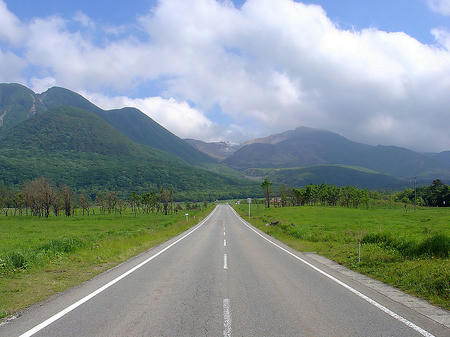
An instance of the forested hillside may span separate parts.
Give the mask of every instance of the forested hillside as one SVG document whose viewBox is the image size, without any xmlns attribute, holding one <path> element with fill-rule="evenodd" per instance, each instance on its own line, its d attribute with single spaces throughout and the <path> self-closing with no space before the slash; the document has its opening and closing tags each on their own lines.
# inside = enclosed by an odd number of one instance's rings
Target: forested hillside
<svg viewBox="0 0 450 337">
<path fill-rule="evenodd" d="M 229 178 L 190 166 L 175 156 L 152 148 L 135 143 L 97 116 L 87 111 L 71 107 L 59 107 L 33 116 L 0 136 L 0 164 L 1 182 L 6 185 L 21 186 L 24 181 L 44 176 L 56 184 L 66 184 L 76 190 L 93 194 L 105 190 L 116 190 L 126 195 L 132 191 L 145 192 L 169 186 L 173 188 L 176 198 L 197 199 L 213 199 L 219 197 L 245 196 L 250 191 L 257 192 L 257 187 L 249 181 Z"/>
<path fill-rule="evenodd" d="M 215 163 L 215 160 L 194 148 L 183 140 L 167 130 L 139 110 L 134 108 L 126 108 L 111 110 L 104 110 L 96 106 L 80 95 L 70 90 L 58 87 L 54 87 L 41 94 L 36 94 L 28 88 L 18 84 L 0 84 L 0 118 L 4 113 L 3 122 L 4 127 L 0 126 L 0 133 L 43 111 L 60 106 L 73 106 L 90 112 L 95 114 L 107 122 L 128 137 L 138 143 L 159 149 L 166 152 L 171 153 L 181 158 L 192 165 L 198 165 Z"/>
</svg>

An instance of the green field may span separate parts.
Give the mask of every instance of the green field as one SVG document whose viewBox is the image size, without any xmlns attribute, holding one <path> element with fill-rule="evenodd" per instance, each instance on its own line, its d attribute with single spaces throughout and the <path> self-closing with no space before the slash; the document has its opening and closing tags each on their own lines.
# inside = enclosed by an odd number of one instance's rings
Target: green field
<svg viewBox="0 0 450 337">
<path fill-rule="evenodd" d="M 0 318 L 8 316 L 56 293 L 87 280 L 127 259 L 171 238 L 197 223 L 212 210 L 212 206 L 202 210 L 189 210 L 189 222 L 186 222 L 184 211 L 172 215 L 152 214 L 139 214 L 135 216 L 130 212 L 123 216 L 111 214 L 88 216 L 38 218 L 29 216 L 0 216 Z"/>
<path fill-rule="evenodd" d="M 448 256 L 450 247 L 450 208 L 418 208 L 415 214 L 411 208 L 406 212 L 403 208 L 383 209 L 358 209 L 338 207 L 304 206 L 266 209 L 263 205 L 252 205 L 252 215 L 250 222 L 260 229 L 297 250 L 307 252 L 315 252 L 354 270 L 388 283 L 406 292 L 424 298 L 437 305 L 450 309 L 450 260 Z M 241 216 L 248 220 L 248 205 L 234 206 Z M 362 239 L 361 252 L 361 262 L 358 264 L 357 238 Z M 279 224 L 265 225 L 278 222 Z"/>
</svg>

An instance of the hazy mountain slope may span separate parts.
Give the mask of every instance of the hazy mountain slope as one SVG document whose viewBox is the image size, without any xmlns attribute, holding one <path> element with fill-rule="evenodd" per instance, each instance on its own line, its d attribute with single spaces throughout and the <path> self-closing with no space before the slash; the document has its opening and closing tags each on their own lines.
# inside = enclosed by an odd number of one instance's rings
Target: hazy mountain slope
<svg viewBox="0 0 450 337">
<path fill-rule="evenodd" d="M 423 174 L 445 168 L 439 160 L 407 149 L 393 146 L 372 146 L 351 141 L 344 137 L 332 132 L 302 127 L 285 133 L 249 142 L 249 144 L 244 146 L 224 161 L 233 168 L 244 169 L 253 167 L 272 168 L 291 167 L 324 164 L 339 164 L 366 167 L 380 172 L 398 177 L 409 177 Z"/>
<path fill-rule="evenodd" d="M 266 176 L 276 183 L 282 183 L 289 186 L 298 187 L 304 186 L 310 184 L 320 184 L 325 183 L 340 186 L 351 185 L 371 189 L 397 189 L 407 187 L 409 182 L 398 179 L 394 177 L 356 168 L 333 165 L 320 165 L 311 167 L 283 169 L 257 170 L 246 170 L 249 174 Z"/>
<path fill-rule="evenodd" d="M 238 150 L 240 146 L 225 142 L 206 142 L 198 140 L 192 139 L 184 139 L 185 141 L 198 150 L 208 155 L 213 158 L 215 158 L 219 160 L 223 160 L 230 156 L 233 153 Z"/>
<path fill-rule="evenodd" d="M 134 108 L 127 108 L 111 110 L 103 110 L 96 106 L 80 95 L 70 90 L 54 86 L 41 95 L 43 103 L 49 108 L 55 107 L 59 105 L 68 105 L 77 107 L 92 112 L 96 114 L 133 140 L 139 143 L 159 149 L 176 155 L 183 159 L 188 163 L 196 165 L 213 162 L 212 158 L 197 150 L 181 139 L 164 128 L 139 110 Z"/>
<path fill-rule="evenodd" d="M 450 170 L 450 151 L 445 151 L 435 154 L 433 154 L 433 157 L 438 160 L 444 165 L 447 166 Z"/>
<path fill-rule="evenodd" d="M 241 190 L 250 190 L 257 191 L 257 186 L 247 181 L 229 178 L 190 166 L 174 155 L 133 142 L 99 117 L 87 111 L 71 107 L 62 106 L 36 115 L 13 128 L 5 131 L 0 137 L 0 181 L 7 185 L 21 184 L 25 181 L 43 175 L 57 184 L 67 184 L 75 189 L 92 193 L 107 189 L 119 190 L 126 195 L 131 191 L 146 192 L 157 189 L 162 186 L 173 186 L 177 197 L 206 198 L 240 196 Z"/>
</svg>

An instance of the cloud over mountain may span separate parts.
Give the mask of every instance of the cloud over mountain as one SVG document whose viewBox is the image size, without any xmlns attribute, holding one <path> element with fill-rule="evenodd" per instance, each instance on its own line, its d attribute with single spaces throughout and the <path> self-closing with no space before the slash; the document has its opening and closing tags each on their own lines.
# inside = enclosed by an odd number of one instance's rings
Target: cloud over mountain
<svg viewBox="0 0 450 337">
<path fill-rule="evenodd" d="M 113 27 L 103 27 L 79 11 L 71 19 L 54 16 L 22 22 L 0 1 L 0 38 L 8 47 L 0 49 L 0 58 L 11 64 L 9 78 L 23 78 L 24 64 L 40 70 L 25 79 L 34 86 L 50 83 L 101 95 L 105 105 L 112 104 L 120 99 L 108 92 L 120 92 L 154 83 L 160 88 L 159 97 L 119 98 L 153 114 L 155 119 L 182 137 L 195 137 L 205 139 L 235 137 L 246 138 L 245 129 L 250 128 L 263 135 L 281 131 L 300 125 L 329 129 L 362 142 L 400 145 L 426 151 L 438 151 L 450 148 L 450 100 L 450 53 L 446 31 L 435 30 L 436 45 L 425 44 L 402 32 L 387 32 L 372 28 L 360 30 L 345 30 L 334 23 L 320 6 L 303 4 L 289 0 L 248 0 L 238 9 L 229 1 L 199 0 L 163 0 L 147 13 L 142 13 L 132 27 L 120 27 L 120 34 L 108 34 Z M 215 123 L 212 111 L 219 109 L 231 122 L 221 128 Z M 429 1 L 431 8 L 440 8 L 445 15 L 446 1 Z M 155 110 L 166 112 L 158 115 Z"/>
</svg>

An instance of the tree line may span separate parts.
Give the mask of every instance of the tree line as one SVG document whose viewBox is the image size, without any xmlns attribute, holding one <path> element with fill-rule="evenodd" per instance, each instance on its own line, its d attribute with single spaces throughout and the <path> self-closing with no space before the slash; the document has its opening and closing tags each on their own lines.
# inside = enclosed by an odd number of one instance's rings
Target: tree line
<svg viewBox="0 0 450 337">
<path fill-rule="evenodd" d="M 415 202 L 418 206 L 441 207 L 450 207 L 450 186 L 443 183 L 438 179 L 435 179 L 430 186 L 420 187 L 417 188 L 416 191 L 413 189 L 407 189 L 395 195 L 395 200 L 399 202 L 408 203 L 412 204 Z"/>
<path fill-rule="evenodd" d="M 369 201 L 374 202 L 400 202 L 405 204 L 415 204 L 419 206 L 440 207 L 450 207 L 450 186 L 444 184 L 438 179 L 434 180 L 430 186 L 420 187 L 416 189 L 407 189 L 401 192 L 393 193 L 374 191 L 370 191 L 353 186 L 346 186 L 340 187 L 333 185 L 329 185 L 325 183 L 318 185 L 311 184 L 300 188 L 289 188 L 282 184 L 276 196 L 272 193 L 272 182 L 266 178 L 260 185 L 264 193 L 264 202 L 266 207 L 275 206 L 275 207 L 313 205 L 354 207 L 357 208 L 363 205 L 368 207 Z"/>
<path fill-rule="evenodd" d="M 123 214 L 130 208 L 134 214 L 162 213 L 166 215 L 176 213 L 184 208 L 179 203 L 175 203 L 173 190 L 170 188 L 160 188 L 159 191 L 152 191 L 147 193 L 139 194 L 133 191 L 128 199 L 121 199 L 116 191 L 105 191 L 97 193 L 93 197 L 83 193 L 78 194 L 72 191 L 70 187 L 66 185 L 56 187 L 44 177 L 33 180 L 25 182 L 22 189 L 16 190 L 0 185 L 0 214 L 9 215 L 29 215 L 48 218 L 52 214 L 56 216 L 64 215 L 68 217 L 77 214 L 88 215 L 95 214 L 95 205 L 99 214 Z M 197 209 L 201 207 L 198 203 L 186 202 L 185 209 Z"/>
<path fill-rule="evenodd" d="M 266 208 L 271 206 L 270 205 L 283 207 L 288 206 L 318 205 L 329 206 L 335 206 L 339 205 L 347 207 L 359 207 L 360 205 L 364 205 L 368 206 L 369 198 L 369 190 L 351 186 L 340 187 L 333 185 L 329 185 L 325 183 L 318 185 L 311 184 L 300 188 L 289 188 L 284 185 L 280 185 L 279 197 L 272 197 L 272 182 L 266 178 L 261 184 L 264 194 Z"/>
</svg>

